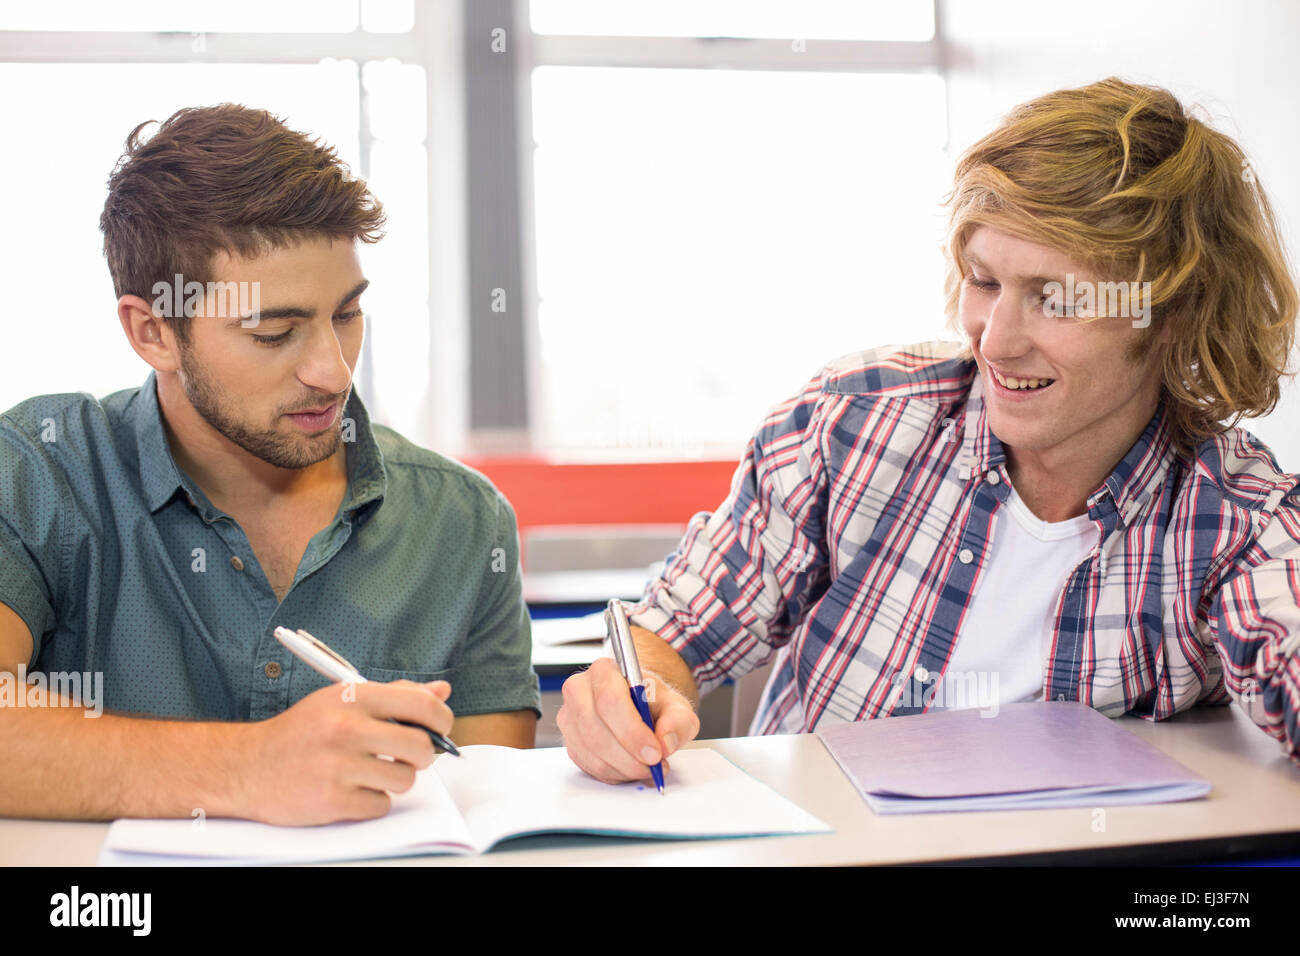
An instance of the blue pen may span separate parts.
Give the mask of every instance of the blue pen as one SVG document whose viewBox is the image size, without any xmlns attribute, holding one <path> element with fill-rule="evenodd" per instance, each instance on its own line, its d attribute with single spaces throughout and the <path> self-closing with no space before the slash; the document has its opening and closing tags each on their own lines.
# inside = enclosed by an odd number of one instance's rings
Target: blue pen
<svg viewBox="0 0 1300 956">
<path fill-rule="evenodd" d="M 633 703 L 647 727 L 654 731 L 654 725 L 646 695 L 637 655 L 626 613 L 621 601 L 614 599 L 609 601 L 605 614 L 607 632 L 617 662 L 623 675 L 628 682 Z M 651 767 L 652 778 L 660 794 L 664 794 L 664 778 L 661 762 Z"/>
</svg>

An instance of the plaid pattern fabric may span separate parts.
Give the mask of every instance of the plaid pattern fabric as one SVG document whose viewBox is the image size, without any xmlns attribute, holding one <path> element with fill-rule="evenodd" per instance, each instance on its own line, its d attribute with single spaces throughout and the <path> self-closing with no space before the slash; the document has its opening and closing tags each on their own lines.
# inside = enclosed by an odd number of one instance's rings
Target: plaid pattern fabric
<svg viewBox="0 0 1300 956">
<path fill-rule="evenodd" d="M 931 343 L 849 355 L 830 364 L 795 397 L 772 410 L 750 442 L 726 499 L 716 512 L 695 515 L 677 551 L 633 611 L 634 622 L 663 636 L 691 667 L 702 693 L 777 657 L 750 733 L 805 732 L 826 724 L 922 712 L 926 687 L 945 669 L 985 566 L 985 556 L 1010 486 L 1005 449 L 988 428 L 977 365 L 955 344 Z M 1098 547 L 1062 583 L 1043 687 L 1044 700 L 1079 700 L 1112 717 L 1128 713 L 1157 721 L 1198 704 L 1237 703 L 1296 760 L 1300 677 L 1300 476 L 1282 473 L 1267 446 L 1237 427 L 1201 444 L 1193 457 L 1175 456 L 1163 405 L 1130 451 L 1086 503 L 1101 532 Z"/>
</svg>

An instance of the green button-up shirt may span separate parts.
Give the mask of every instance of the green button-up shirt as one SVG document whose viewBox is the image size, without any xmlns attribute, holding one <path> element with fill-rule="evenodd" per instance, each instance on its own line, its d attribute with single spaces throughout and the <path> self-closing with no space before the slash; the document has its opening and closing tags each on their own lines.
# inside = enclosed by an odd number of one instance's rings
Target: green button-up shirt
<svg viewBox="0 0 1300 956">
<path fill-rule="evenodd" d="M 449 704 L 459 716 L 539 707 L 538 679 L 532 667 L 529 619 L 522 597 L 515 516 L 506 499 L 479 473 L 404 439 L 390 428 L 373 425 L 355 392 L 344 410 L 356 430 L 346 446 L 348 488 L 334 520 L 310 540 L 285 600 L 278 601 L 240 525 L 216 507 L 176 464 L 166 442 L 152 372 L 142 388 L 119 391 L 99 401 L 84 393 L 34 397 L 0 415 L 0 599 L 24 620 L 35 638 L 29 671 L 103 674 L 102 707 L 112 711 L 224 720 L 270 718 L 328 682 L 282 647 L 272 634 L 276 625 L 305 629 L 330 645 L 373 681 L 448 679 L 454 688 Z"/>
</svg>

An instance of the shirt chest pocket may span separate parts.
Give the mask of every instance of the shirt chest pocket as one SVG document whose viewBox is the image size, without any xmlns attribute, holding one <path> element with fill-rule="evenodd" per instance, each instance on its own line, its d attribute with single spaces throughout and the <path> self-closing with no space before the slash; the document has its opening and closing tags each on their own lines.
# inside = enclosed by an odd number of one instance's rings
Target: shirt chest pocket
<svg viewBox="0 0 1300 956">
<path fill-rule="evenodd" d="M 454 689 L 456 668 L 447 668 L 439 670 L 429 671 L 398 670 L 366 666 L 358 668 L 368 681 L 381 682 L 390 682 L 400 680 L 407 680 L 419 683 L 425 683 L 437 680 L 444 680 L 453 684 Z"/>
<path fill-rule="evenodd" d="M 407 680 L 419 683 L 425 683 L 437 680 L 446 680 L 452 684 L 454 690 L 457 670 L 453 668 L 428 671 L 420 671 L 378 668 L 362 665 L 357 668 L 368 682 L 385 683 L 400 680 Z M 330 685 L 331 681 L 299 661 L 293 661 L 291 665 L 291 680 L 290 701 L 296 701 L 319 689 Z"/>
</svg>

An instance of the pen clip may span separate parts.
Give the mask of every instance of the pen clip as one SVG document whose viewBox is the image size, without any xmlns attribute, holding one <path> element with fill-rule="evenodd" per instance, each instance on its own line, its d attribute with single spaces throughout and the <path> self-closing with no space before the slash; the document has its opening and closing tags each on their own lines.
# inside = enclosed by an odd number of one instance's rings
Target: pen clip
<svg viewBox="0 0 1300 956">
<path fill-rule="evenodd" d="M 631 687 L 644 685 L 625 609 L 621 601 L 613 598 L 608 603 L 604 616 L 608 635 L 615 657 L 621 672 Z"/>
<path fill-rule="evenodd" d="M 310 643 L 319 652 L 332 660 L 348 671 L 356 675 L 360 673 L 353 665 L 331 648 L 303 629 L 298 629 L 294 632 Z"/>
</svg>

